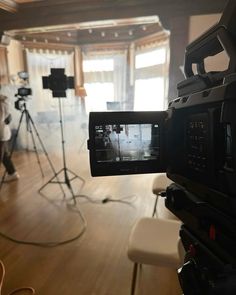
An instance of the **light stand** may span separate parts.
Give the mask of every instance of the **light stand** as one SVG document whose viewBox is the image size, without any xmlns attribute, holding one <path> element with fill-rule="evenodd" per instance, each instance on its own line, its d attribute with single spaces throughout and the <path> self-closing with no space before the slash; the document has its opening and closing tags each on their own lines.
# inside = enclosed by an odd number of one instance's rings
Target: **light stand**
<svg viewBox="0 0 236 295">
<path fill-rule="evenodd" d="M 76 205 L 76 196 L 73 190 L 73 188 L 70 182 L 77 178 L 82 181 L 82 187 L 84 186 L 85 182 L 85 180 L 81 177 L 76 174 L 72 171 L 67 168 L 66 161 L 65 145 L 64 132 L 63 120 L 62 113 L 61 98 L 58 97 L 59 111 L 60 120 L 61 140 L 62 149 L 63 163 L 63 168 L 62 168 L 57 172 L 55 174 L 50 180 L 39 189 L 39 192 L 49 184 L 52 183 L 56 183 L 63 184 L 67 185 L 67 186 L 71 193 L 74 202 Z M 58 176 L 62 173 L 63 173 L 64 179 L 63 181 L 59 181 L 58 178 Z M 70 178 L 68 173 L 72 174 L 72 178 Z M 56 181 L 55 179 L 56 177 Z"/>
<path fill-rule="evenodd" d="M 71 194 L 75 205 L 76 203 L 76 197 L 72 188 L 71 181 L 77 178 L 82 181 L 82 187 L 84 186 L 85 180 L 67 168 L 66 164 L 65 145 L 63 122 L 62 114 L 61 99 L 66 97 L 66 89 L 74 89 L 74 77 L 66 77 L 64 68 L 51 68 L 50 70 L 51 74 L 48 76 L 42 76 L 43 86 L 44 89 L 50 89 L 52 92 L 52 96 L 58 98 L 59 108 L 60 123 L 61 135 L 62 150 L 63 160 L 63 168 L 56 173 L 54 177 L 53 177 L 45 184 L 40 188 L 39 192 L 49 184 L 52 183 L 66 184 Z M 64 177 L 63 181 L 58 181 L 58 177 L 62 172 Z M 69 172 L 73 176 L 69 178 Z"/>
<path fill-rule="evenodd" d="M 20 97 L 18 102 L 23 102 L 20 108 L 17 109 L 21 111 L 21 114 L 16 133 L 13 140 L 11 149 L 10 154 L 10 159 L 15 149 L 16 143 L 18 136 L 23 120 L 23 118 L 25 118 L 26 126 L 26 131 L 30 133 L 34 151 L 36 155 L 37 161 L 38 164 L 42 175 L 44 178 L 44 175 L 36 145 L 34 131 L 36 135 L 43 151 L 53 172 L 56 178 L 56 172 L 47 152 L 43 143 L 43 142 L 40 137 L 36 127 L 32 118 L 26 106 L 25 98 L 24 97 Z M 6 169 L 5 171 L 0 184 L 0 190 L 4 182 L 6 175 Z M 62 192 L 64 193 L 63 188 L 61 185 Z"/>
</svg>

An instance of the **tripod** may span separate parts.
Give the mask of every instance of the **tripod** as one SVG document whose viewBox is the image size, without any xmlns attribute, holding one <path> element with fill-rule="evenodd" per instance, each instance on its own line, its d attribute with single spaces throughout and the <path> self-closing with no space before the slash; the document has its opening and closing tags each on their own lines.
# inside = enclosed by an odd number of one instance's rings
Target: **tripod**
<svg viewBox="0 0 236 295">
<path fill-rule="evenodd" d="M 20 97 L 20 101 L 23 102 L 20 107 L 16 108 L 21 111 L 21 114 L 16 133 L 13 140 L 11 149 L 10 154 L 10 159 L 15 149 L 17 139 L 23 120 L 24 117 L 25 119 L 27 132 L 29 132 L 30 133 L 34 151 L 36 155 L 37 161 L 38 164 L 42 175 L 44 178 L 44 175 L 38 152 L 36 145 L 35 136 L 33 132 L 35 132 L 36 135 L 44 153 L 53 172 L 56 176 L 56 172 L 47 152 L 38 132 L 33 120 L 26 106 L 26 102 L 25 102 L 24 98 Z M 4 182 L 6 174 L 6 169 L 5 171 L 0 184 L 0 190 Z M 64 192 L 62 186 L 61 188 L 64 194 Z"/>
<path fill-rule="evenodd" d="M 71 193 L 74 203 L 75 205 L 76 203 L 76 196 L 73 190 L 71 183 L 76 178 L 82 181 L 82 187 L 84 186 L 85 182 L 85 180 L 81 177 L 76 174 L 72 171 L 67 168 L 66 159 L 65 148 L 64 129 L 63 123 L 62 112 L 61 100 L 62 99 L 58 98 L 59 108 L 60 123 L 61 137 L 62 152 L 63 160 L 63 168 L 62 168 L 57 172 L 55 174 L 52 178 L 39 189 L 40 193 L 44 187 L 45 188 L 48 184 L 53 183 L 59 183 L 60 185 L 65 184 L 68 188 Z M 58 180 L 58 176 L 62 173 L 64 177 L 63 181 Z M 70 173 L 71 177 L 68 177 Z"/>
</svg>

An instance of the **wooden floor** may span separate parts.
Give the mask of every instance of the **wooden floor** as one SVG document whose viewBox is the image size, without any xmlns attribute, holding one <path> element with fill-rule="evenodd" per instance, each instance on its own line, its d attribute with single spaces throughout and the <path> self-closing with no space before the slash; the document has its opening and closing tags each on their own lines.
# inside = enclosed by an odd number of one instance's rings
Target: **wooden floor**
<svg viewBox="0 0 236 295">
<path fill-rule="evenodd" d="M 72 180 L 73 188 L 76 194 L 86 195 L 95 202 L 90 202 L 84 197 L 77 198 L 77 207 L 82 213 L 87 222 L 87 229 L 81 238 L 71 243 L 56 247 L 40 247 L 14 243 L 0 236 L 0 259 L 4 262 L 6 269 L 6 277 L 2 295 L 8 294 L 10 290 L 22 286 L 33 286 L 39 295 L 129 295 L 132 270 L 132 264 L 127 257 L 127 242 L 131 228 L 135 221 L 142 216 L 151 216 L 154 200 L 151 190 L 152 182 L 155 175 L 142 175 L 94 178 L 90 176 L 87 151 L 78 152 L 67 151 L 68 167 L 74 172 L 85 179 L 86 183 L 82 189 L 80 179 Z M 41 163 L 45 176 L 42 177 L 34 152 L 14 152 L 14 161 L 21 176 L 19 181 L 4 184 L 0 192 L 0 231 L 16 239 L 41 242 L 61 241 L 75 236 L 83 229 L 83 223 L 78 213 L 71 210 L 71 196 L 66 187 L 67 195 L 64 199 L 59 184 L 48 184 L 43 191 L 43 196 L 38 193 L 38 189 L 53 176 L 52 172 L 44 155 L 40 155 Z M 140 277 L 137 295 L 174 295 L 181 294 L 175 271 L 148 266 L 144 266 Z M 108 197 L 120 199 L 126 197 L 131 204 L 116 202 L 101 204 L 101 199 Z M 54 154 L 49 156 L 58 172 L 62 167 L 61 155 Z"/>
</svg>

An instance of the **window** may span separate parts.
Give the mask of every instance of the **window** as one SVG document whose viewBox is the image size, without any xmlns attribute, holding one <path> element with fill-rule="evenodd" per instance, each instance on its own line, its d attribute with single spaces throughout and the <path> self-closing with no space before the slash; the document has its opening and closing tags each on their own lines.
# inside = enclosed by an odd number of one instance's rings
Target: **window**
<svg viewBox="0 0 236 295">
<path fill-rule="evenodd" d="M 160 78 L 143 79 L 139 79 L 135 81 L 135 100 L 134 107 L 135 111 L 144 111 L 159 110 L 163 110 L 164 108 L 164 78 L 158 77 Z"/>
<path fill-rule="evenodd" d="M 91 112 L 92 111 L 105 111 L 107 108 L 107 102 L 110 101 L 114 101 L 114 87 L 113 83 L 103 82 L 97 82 L 95 83 L 85 83 L 85 87 L 87 94 L 87 96 L 85 100 L 87 113 Z"/>
<path fill-rule="evenodd" d="M 123 93 L 125 92 L 126 82 L 126 57 L 125 52 L 116 52 L 108 53 L 104 52 L 104 54 L 98 53 L 96 56 L 96 53 L 91 52 L 86 54 L 83 59 L 83 66 L 85 85 L 87 96 L 85 100 L 86 112 L 88 113 L 92 111 L 105 111 L 111 107 L 111 106 L 115 107 L 119 106 L 119 109 L 123 107 L 122 100 L 124 97 Z"/>
<path fill-rule="evenodd" d="M 83 71 L 86 72 L 98 72 L 109 71 L 113 71 L 114 69 L 114 63 L 113 59 L 94 59 L 92 60 L 85 60 L 83 63 Z"/>
<path fill-rule="evenodd" d="M 85 78 L 85 88 L 87 92 L 87 96 L 85 101 L 86 105 L 86 112 L 88 113 L 91 111 L 106 111 L 106 101 L 114 101 L 114 85 L 113 80 L 114 64 L 114 60 L 111 58 L 98 58 L 100 59 L 92 58 L 94 59 L 83 60 L 83 67 Z"/>
<path fill-rule="evenodd" d="M 134 111 L 149 111 L 154 110 L 158 111 L 166 109 L 166 99 L 165 95 L 166 91 L 167 75 L 167 46 L 161 46 L 163 47 L 150 50 L 145 52 L 137 53 L 135 57 L 135 83 L 134 106 Z"/>
<path fill-rule="evenodd" d="M 118 110 L 133 110 L 137 111 L 162 110 L 166 109 L 167 103 L 167 99 L 166 94 L 168 78 L 168 41 L 166 38 L 161 44 L 153 41 L 147 44 L 143 44 L 132 47 L 127 50 L 117 50 L 91 51 L 84 52 L 83 60 L 84 82 L 87 93 L 85 100 L 86 112 L 95 111 Z M 132 61 L 135 56 L 135 62 Z"/>
<path fill-rule="evenodd" d="M 166 60 L 166 52 L 165 48 L 161 48 L 149 52 L 137 54 L 135 64 L 136 62 L 136 69 L 145 68 L 143 67 L 148 67 L 160 64 L 164 64 Z"/>
</svg>

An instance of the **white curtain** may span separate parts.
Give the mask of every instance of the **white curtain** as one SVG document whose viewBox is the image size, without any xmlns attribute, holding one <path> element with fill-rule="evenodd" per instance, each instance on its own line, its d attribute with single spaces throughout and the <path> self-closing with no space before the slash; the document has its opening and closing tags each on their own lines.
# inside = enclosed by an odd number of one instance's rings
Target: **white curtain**
<svg viewBox="0 0 236 295">
<path fill-rule="evenodd" d="M 67 52 L 52 52 L 36 51 L 31 51 L 27 50 L 27 60 L 30 86 L 33 90 L 32 99 L 32 111 L 37 112 L 43 112 L 53 110 L 57 107 L 57 99 L 52 97 L 52 94 L 50 90 L 44 90 L 42 83 L 42 76 L 46 76 L 50 75 L 50 68 L 64 68 L 67 76 L 74 76 L 73 53 L 68 54 Z M 73 104 L 74 90 L 67 90 L 67 97 L 68 98 L 64 99 L 66 105 L 70 105 Z"/>
<path fill-rule="evenodd" d="M 60 151 L 61 146 L 60 118 L 59 113 L 59 99 L 52 97 L 52 91 L 43 89 L 42 76 L 49 76 L 51 68 L 64 68 L 66 76 L 74 76 L 74 66 L 73 53 L 54 51 L 47 52 L 40 50 L 27 51 L 27 63 L 29 75 L 29 86 L 32 90 L 32 96 L 26 99 L 26 105 L 29 112 L 38 131 L 39 135 L 47 150 L 56 150 Z M 67 90 L 67 98 L 60 98 L 62 109 L 62 114 L 64 126 L 64 132 L 66 144 L 66 148 L 70 149 L 72 146 L 74 150 L 80 150 L 87 137 L 87 130 L 81 110 L 81 103 L 78 97 L 75 98 L 74 89 Z M 30 133 L 26 131 L 26 123 L 24 119 L 18 136 L 17 145 L 21 149 L 27 148 L 33 151 L 32 139 Z M 20 111 L 15 111 L 14 122 L 14 128 L 16 129 L 21 115 Z M 34 132 L 37 143 L 36 147 L 39 151 L 42 150 L 41 146 Z"/>
<path fill-rule="evenodd" d="M 84 74 L 85 86 L 87 93 L 87 97 L 85 98 L 86 108 L 86 112 L 95 111 L 116 110 L 124 110 L 125 108 L 126 99 L 127 59 L 127 50 L 122 51 L 100 52 L 86 52 L 83 57 L 84 63 L 83 70 L 84 68 Z"/>
<path fill-rule="evenodd" d="M 153 43 L 149 45 L 137 48 L 136 52 L 135 63 L 135 87 L 134 110 L 137 111 L 152 111 L 150 110 L 159 111 L 167 109 L 168 100 L 167 95 L 168 87 L 169 49 L 169 45 L 167 41 L 164 43 Z"/>
</svg>

